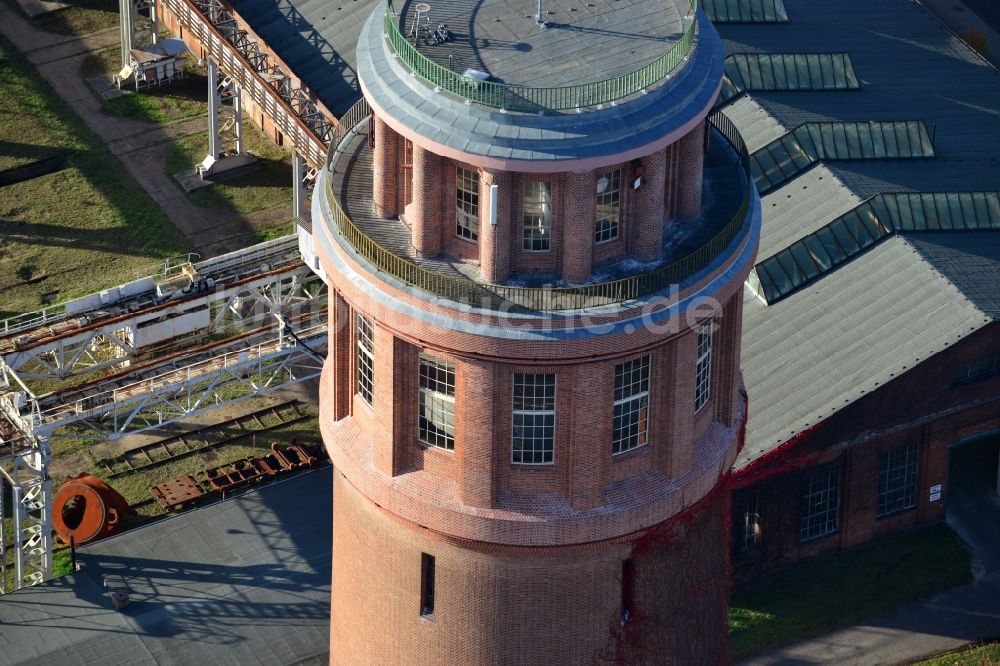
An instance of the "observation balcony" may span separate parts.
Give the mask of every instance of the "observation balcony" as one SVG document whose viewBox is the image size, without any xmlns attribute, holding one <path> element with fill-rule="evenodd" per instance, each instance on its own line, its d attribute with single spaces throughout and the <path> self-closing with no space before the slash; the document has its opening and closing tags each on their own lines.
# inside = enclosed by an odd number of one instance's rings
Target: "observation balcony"
<svg viewBox="0 0 1000 666">
<path fill-rule="evenodd" d="M 547 112 L 596 108 L 647 92 L 663 82 L 686 61 L 695 43 L 697 0 L 544 0 L 542 26 L 536 21 L 536 4 L 506 0 L 408 0 L 397 15 L 390 0 L 384 15 L 383 35 L 392 53 L 402 64 L 437 92 L 444 92 L 476 104 L 510 111 Z M 445 25 L 448 39 L 441 39 L 436 29 Z M 480 76 L 466 74 L 471 70 Z"/>
<path fill-rule="evenodd" d="M 741 136 L 723 114 L 710 116 L 711 131 L 710 147 L 705 159 L 701 215 L 693 221 L 673 221 L 664 233 L 661 259 L 643 264 L 628 260 L 596 269 L 588 283 L 569 284 L 556 275 L 518 274 L 498 285 L 482 280 L 477 264 L 442 255 L 420 258 L 411 245 L 411 231 L 402 220 L 375 217 L 372 209 L 372 155 L 367 139 L 370 109 L 363 99 L 345 115 L 333 141 L 327 167 L 321 175 L 322 199 L 315 213 L 314 233 L 320 223 L 328 236 L 372 275 L 397 287 L 414 288 L 428 295 L 482 308 L 529 311 L 571 310 L 619 304 L 689 283 L 751 228 L 753 216 L 753 186 L 749 176 L 749 157 Z"/>
</svg>

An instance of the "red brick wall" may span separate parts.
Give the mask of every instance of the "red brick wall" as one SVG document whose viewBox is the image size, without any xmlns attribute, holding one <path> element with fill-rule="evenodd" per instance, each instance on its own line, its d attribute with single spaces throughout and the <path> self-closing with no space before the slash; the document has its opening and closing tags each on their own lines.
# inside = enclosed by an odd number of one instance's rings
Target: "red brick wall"
<svg viewBox="0 0 1000 666">
<path fill-rule="evenodd" d="M 505 228 L 495 230 L 502 243 L 509 248 L 510 273 L 562 273 L 575 282 L 587 278 L 591 269 L 610 266 L 630 257 L 649 262 L 659 257 L 659 245 L 664 227 L 671 222 L 678 199 L 677 188 L 694 188 L 691 196 L 700 202 L 702 161 L 674 146 L 669 147 L 641 160 L 614 165 L 583 176 L 576 174 L 529 174 L 494 172 L 502 185 L 500 219 Z M 407 157 L 401 145 L 397 150 L 399 184 L 395 191 L 401 206 L 406 199 L 407 183 L 414 194 L 404 214 L 414 235 L 413 244 L 426 257 L 439 250 L 449 257 L 473 263 L 481 262 L 482 247 L 489 222 L 488 176 L 475 167 L 432 155 L 419 147 L 414 148 L 411 168 L 403 167 Z M 523 183 L 529 180 L 548 180 L 552 186 L 552 228 L 551 245 L 548 251 L 526 251 L 522 244 Z M 619 235 L 614 240 L 594 243 L 594 210 L 596 191 L 592 183 L 600 174 L 621 170 Z M 458 236 L 455 231 L 456 166 L 480 171 L 480 238 L 477 242 Z M 646 186 L 637 191 L 632 188 L 637 168 L 641 164 L 646 171 Z M 376 204 L 391 210 L 383 201 L 392 191 L 392 183 L 387 180 Z M 387 160 L 390 148 L 377 148 L 377 157 Z M 691 145 L 693 136 L 703 136 L 703 126 L 684 139 Z M 496 259 L 484 270 L 492 276 Z M 506 276 L 508 272 L 501 270 L 496 274 Z"/>
<path fill-rule="evenodd" d="M 364 498 L 341 474 L 335 472 L 333 563 L 331 606 L 331 664 L 494 664 L 499 665 L 592 664 L 720 664 L 725 662 L 726 556 L 723 541 L 726 498 L 723 492 L 676 525 L 666 523 L 646 539 L 559 548 L 507 548 L 489 544 L 459 544 L 413 524 L 399 522 Z M 435 556 L 435 597 L 433 617 L 420 616 L 422 552 Z M 622 560 L 634 557 L 637 587 L 630 619 L 622 629 Z"/>
<path fill-rule="evenodd" d="M 795 469 L 743 487 L 734 496 L 734 525 L 740 525 L 742 501 L 755 492 L 760 503 L 763 540 L 759 551 L 735 560 L 737 577 L 741 579 L 818 554 L 856 546 L 897 530 L 943 521 L 947 502 L 949 446 L 963 439 L 1000 428 L 1000 375 L 959 386 L 954 382 L 965 373 L 970 362 L 996 352 L 1000 343 L 1000 325 L 992 324 L 947 349 L 925 360 L 887 384 L 842 410 L 800 440 L 786 456 Z M 827 463 L 841 467 L 841 500 L 840 529 L 835 533 L 804 543 L 799 542 L 799 508 L 804 475 Z M 916 507 L 883 517 L 876 517 L 876 507 L 880 454 L 903 444 L 917 443 L 917 458 Z M 929 498 L 929 487 L 939 484 L 943 487 L 942 499 L 932 503 Z M 768 460 L 755 463 L 763 469 Z M 754 465 L 744 473 L 754 474 Z"/>
</svg>

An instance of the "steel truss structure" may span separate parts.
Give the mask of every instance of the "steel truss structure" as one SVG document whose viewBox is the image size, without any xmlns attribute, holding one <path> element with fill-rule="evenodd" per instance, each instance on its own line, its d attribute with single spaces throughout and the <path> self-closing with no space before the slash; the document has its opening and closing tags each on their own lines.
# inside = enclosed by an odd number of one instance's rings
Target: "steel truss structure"
<svg viewBox="0 0 1000 666">
<path fill-rule="evenodd" d="M 197 10 L 247 62 L 257 73 L 262 75 L 282 100 L 291 107 L 296 116 L 305 123 L 322 142 L 328 143 L 332 135 L 332 126 L 320 110 L 303 89 L 294 86 L 293 81 L 269 56 L 260 46 L 249 32 L 241 27 L 234 14 L 218 0 L 194 0 L 193 5 Z"/>
<path fill-rule="evenodd" d="M 51 481 L 48 472 L 52 440 L 99 441 L 160 427 L 209 409 L 280 389 L 320 376 L 326 342 L 325 285 L 299 261 L 297 237 L 290 236 L 203 262 L 168 264 L 159 279 L 146 278 L 45 310 L 0 322 L 0 527 L 0 593 L 39 583 L 52 575 Z M 76 385 L 46 393 L 33 392 L 32 381 L 74 380 Z M 177 292 L 163 296 L 164 285 L 178 286 Z M 197 341 L 224 338 L 191 348 Z"/>
<path fill-rule="evenodd" d="M 233 79 L 220 70 L 214 61 L 208 60 L 209 110 L 210 133 L 209 140 L 209 155 L 215 160 L 228 156 L 243 154 L 242 107 L 241 87 Z"/>
<path fill-rule="evenodd" d="M 242 28 L 235 15 L 217 0 L 159 0 L 161 9 L 168 10 L 175 15 L 186 33 L 201 44 L 208 60 L 216 62 L 222 70 L 231 77 L 265 114 L 269 116 L 285 137 L 313 168 L 322 168 L 333 127 L 306 91 L 296 86 L 292 78 L 273 60 L 246 29 Z"/>
<path fill-rule="evenodd" d="M 216 338 L 250 330 L 278 315 L 290 317 L 325 308 L 325 285 L 300 261 L 273 270 L 261 271 L 267 263 L 255 267 L 256 274 L 241 277 L 245 270 L 217 282 L 211 277 L 197 278 L 186 293 L 158 302 L 153 294 L 147 299 L 129 300 L 124 304 L 99 305 L 72 318 L 18 330 L 4 338 L 0 335 L 0 353 L 8 367 L 30 386 L 33 381 L 65 380 L 98 371 L 119 370 L 176 348 L 178 344 L 191 345 L 192 334 Z M 226 270 L 213 270 L 211 264 L 195 275 L 222 275 Z"/>
</svg>

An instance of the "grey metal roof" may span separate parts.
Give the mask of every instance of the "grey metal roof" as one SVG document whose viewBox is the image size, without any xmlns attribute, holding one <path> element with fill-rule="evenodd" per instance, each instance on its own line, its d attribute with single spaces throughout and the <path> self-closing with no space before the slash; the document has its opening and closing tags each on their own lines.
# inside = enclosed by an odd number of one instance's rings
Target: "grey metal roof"
<svg viewBox="0 0 1000 666">
<path fill-rule="evenodd" d="M 745 446 L 734 466 L 740 468 L 903 372 L 994 320 L 937 271 L 903 236 L 894 236 L 813 284 L 768 307 L 747 293 L 744 317 L 743 370 L 751 402 Z M 993 279 L 1000 282 L 1000 252 L 992 263 Z M 957 232 L 941 236 L 993 235 L 989 232 Z M 923 238 L 934 239 L 938 234 L 927 234 Z"/>
<path fill-rule="evenodd" d="M 764 109 L 751 95 L 747 94 L 735 100 L 724 108 L 725 115 L 731 119 L 740 130 L 748 149 L 751 153 L 763 147 L 772 141 L 786 134 L 789 130 L 785 127 L 773 116 Z"/>
<path fill-rule="evenodd" d="M 362 25 L 377 5 L 385 4 L 377 0 L 232 0 L 230 3 L 236 11 L 306 85 L 335 116 L 339 117 L 362 96 L 357 83 L 355 49 Z"/>
<path fill-rule="evenodd" d="M 857 207 L 863 200 L 849 188 L 824 164 L 818 164 L 785 186 L 777 189 L 762 197 L 762 206 L 764 221 L 757 259 L 758 263 L 762 260 L 772 256 L 792 243 L 822 227 L 834 219 Z"/>
<path fill-rule="evenodd" d="M 964 192 L 1000 190 L 1000 75 L 917 5 L 906 0 L 844 0 L 834 3 L 786 0 L 791 24 L 719 25 L 728 53 L 849 52 L 863 88 L 858 91 L 754 92 L 752 101 L 739 100 L 727 107 L 727 114 L 746 136 L 748 145 L 761 146 L 783 131 L 814 121 L 923 120 L 933 135 L 936 158 L 927 160 L 855 161 L 819 164 L 763 197 L 763 225 L 759 259 L 767 258 L 855 207 L 860 202 L 883 192 Z M 751 403 L 746 445 L 735 466 L 741 468 L 803 430 L 892 379 L 919 360 L 937 352 L 997 318 L 998 232 L 915 233 L 892 237 L 775 304 L 766 307 L 747 292 L 742 361 Z"/>
<path fill-rule="evenodd" d="M 983 312 L 995 319 L 1000 319 L 1000 232 L 986 231 L 980 232 L 925 234 L 907 234 L 907 240 L 927 262 L 960 290 L 964 296 Z"/>
<path fill-rule="evenodd" d="M 80 572 L 0 597 L 0 664 L 91 664 L 103 666 L 149 664 L 230 664 L 238 666 L 308 663 L 326 663 L 329 646 L 329 620 L 332 513 L 332 468 L 325 468 L 253 491 L 241 496 L 137 529 L 81 549 L 77 555 L 84 566 Z M 132 590 L 130 604 L 120 611 L 113 610 L 102 584 L 106 576 L 120 577 Z"/>
</svg>

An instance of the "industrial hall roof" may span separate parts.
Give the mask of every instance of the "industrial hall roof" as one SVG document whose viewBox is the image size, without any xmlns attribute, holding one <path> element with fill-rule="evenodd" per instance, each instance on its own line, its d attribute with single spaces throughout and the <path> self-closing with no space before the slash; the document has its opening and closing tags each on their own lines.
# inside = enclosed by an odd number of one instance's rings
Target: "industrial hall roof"
<svg viewBox="0 0 1000 666">
<path fill-rule="evenodd" d="M 355 49 L 362 26 L 376 6 L 383 4 L 385 0 L 230 0 L 230 5 L 289 67 L 294 75 L 302 81 L 336 117 L 340 117 L 362 96 L 357 82 Z"/>
<path fill-rule="evenodd" d="M 332 468 L 326 467 L 80 548 L 81 571 L 0 597 L 0 664 L 160 665 L 231 664 L 235 666 L 328 663 L 332 514 Z M 109 589 L 128 587 L 130 602 L 120 610 L 113 610 Z"/>
<path fill-rule="evenodd" d="M 845 0 L 835 3 L 786 0 L 787 22 L 717 25 L 726 45 L 728 87 L 737 92 L 723 110 L 742 132 L 753 155 L 757 185 L 762 190 L 763 226 L 759 253 L 746 292 L 742 361 L 750 402 L 747 443 L 735 466 L 740 469 L 925 359 L 999 318 L 1000 304 L 1000 154 L 1000 74 L 917 4 L 904 0 Z M 834 54 L 828 60 L 808 54 Z"/>
</svg>

